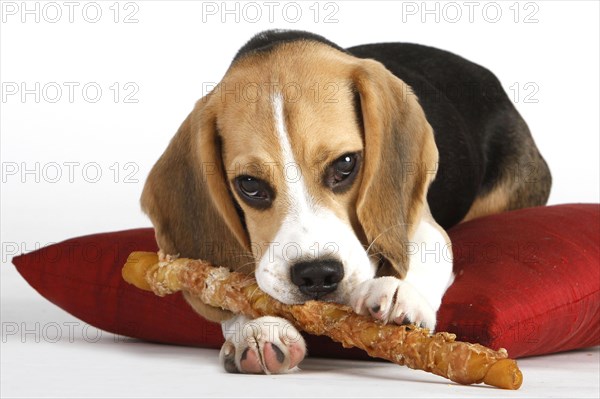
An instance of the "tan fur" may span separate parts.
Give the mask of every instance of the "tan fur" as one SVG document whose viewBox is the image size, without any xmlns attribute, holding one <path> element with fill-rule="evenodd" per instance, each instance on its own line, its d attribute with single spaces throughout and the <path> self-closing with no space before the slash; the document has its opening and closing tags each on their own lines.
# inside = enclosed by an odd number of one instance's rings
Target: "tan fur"
<svg viewBox="0 0 600 399">
<path fill-rule="evenodd" d="M 469 211 L 462 221 L 466 221 L 492 214 L 529 207 L 541 206 L 546 204 L 549 196 L 552 178 L 548 166 L 539 153 L 533 140 L 530 136 L 523 139 L 524 143 L 520 147 L 518 152 L 512 154 L 505 161 L 504 170 L 493 188 L 489 191 L 476 197 Z M 527 130 L 524 120 L 518 120 L 514 122 L 522 125 L 521 129 Z"/>
<path fill-rule="evenodd" d="M 277 232 L 287 211 L 295 203 L 286 191 L 285 171 L 300 170 L 310 194 L 320 205 L 329 209 L 352 227 L 362 242 L 391 265 L 395 274 L 404 278 L 409 264 L 404 247 L 426 208 L 426 191 L 434 177 L 438 155 L 431 128 L 416 98 L 407 85 L 375 61 L 358 59 L 316 42 L 293 42 L 281 45 L 272 51 L 245 57 L 234 64 L 214 91 L 199 101 L 151 172 L 142 195 L 142 205 L 155 226 L 159 247 L 166 253 L 209 260 L 248 273 L 253 272 L 254 265 Z M 362 151 L 363 159 L 361 169 L 351 189 L 339 196 L 323 186 L 322 176 L 326 167 L 344 153 Z M 239 197 L 232 184 L 233 177 L 248 173 L 269 182 L 276 192 L 276 200 L 270 209 L 260 211 L 247 206 Z M 283 94 L 285 121 L 298 169 L 284 165 L 272 108 L 272 96 L 278 92 Z M 191 301 L 196 310 L 211 320 L 221 320 L 229 315 Z M 208 239 L 232 250 L 209 254 L 205 252 L 202 243 Z M 354 106 L 354 90 L 358 91 L 365 129 L 358 123 Z M 244 211 L 246 227 L 245 231 L 235 209 L 232 194 Z"/>
<path fill-rule="evenodd" d="M 357 208 L 359 219 L 369 241 L 375 250 L 385 258 L 402 279 L 405 275 L 409 264 L 405 248 L 417 225 L 426 202 L 427 189 L 435 176 L 438 154 L 432 130 L 415 96 L 404 82 L 394 76 L 377 61 L 363 60 L 355 71 L 354 79 L 361 96 L 361 105 L 364 119 L 366 147 L 363 180 Z"/>
<path fill-rule="evenodd" d="M 215 106 L 207 103 L 204 99 L 199 101 L 193 111 L 183 123 L 165 151 L 152 169 L 147 179 L 141 198 L 142 209 L 148 214 L 155 228 L 157 244 L 164 254 L 176 254 L 185 257 L 206 259 L 215 264 L 235 267 L 247 263 L 252 257 L 249 251 L 249 240 L 235 211 L 233 203 L 228 193 L 215 129 Z M 193 308 L 209 320 L 218 321 L 231 315 L 222 311 L 208 307 L 196 300 L 191 302 Z"/>
<path fill-rule="evenodd" d="M 510 201 L 510 192 L 507 184 L 501 183 L 495 189 L 483 196 L 477 197 L 473 203 L 469 211 L 462 221 L 463 222 L 488 215 L 502 212 L 508 210 Z"/>
</svg>

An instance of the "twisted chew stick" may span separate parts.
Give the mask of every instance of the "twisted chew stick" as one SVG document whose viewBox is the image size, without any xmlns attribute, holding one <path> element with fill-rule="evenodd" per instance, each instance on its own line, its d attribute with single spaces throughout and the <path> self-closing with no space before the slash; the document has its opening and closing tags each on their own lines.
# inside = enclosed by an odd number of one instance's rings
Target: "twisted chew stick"
<svg viewBox="0 0 600 399">
<path fill-rule="evenodd" d="M 522 382 L 522 375 L 515 361 L 507 358 L 506 350 L 495 351 L 480 345 L 454 341 L 456 335 L 442 332 L 431 335 L 427 329 L 404 326 L 383 325 L 369 318 L 355 314 L 349 307 L 326 302 L 310 301 L 302 305 L 285 305 L 275 300 L 260 290 L 254 279 L 239 273 L 231 272 L 223 267 L 214 267 L 202 261 L 183 258 L 159 263 L 156 253 L 132 252 L 122 272 L 125 280 L 141 289 L 152 291 L 157 295 L 162 296 L 182 290 L 187 291 L 209 305 L 253 317 L 269 315 L 283 317 L 299 328 L 313 335 L 326 335 L 346 347 L 354 346 L 364 350 L 371 356 L 380 358 L 415 369 L 431 372 L 461 384 L 483 383 L 506 389 L 518 389 Z"/>
</svg>

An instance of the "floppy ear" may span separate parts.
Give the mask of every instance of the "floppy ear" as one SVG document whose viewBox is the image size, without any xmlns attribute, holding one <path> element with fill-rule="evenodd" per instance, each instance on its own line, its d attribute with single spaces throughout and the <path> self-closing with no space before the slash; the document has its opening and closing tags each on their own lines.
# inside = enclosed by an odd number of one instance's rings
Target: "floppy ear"
<svg viewBox="0 0 600 399">
<path fill-rule="evenodd" d="M 146 181 L 141 198 L 142 209 L 149 215 L 155 229 L 158 246 L 165 254 L 172 255 L 178 254 L 183 257 L 199 258 L 234 269 L 241 264 L 247 263 L 249 251 L 249 239 L 229 191 L 221 158 L 220 141 L 216 127 L 216 111 L 206 97 L 197 102 L 195 108 L 182 124 L 163 154 L 153 167 Z"/>
<path fill-rule="evenodd" d="M 373 251 L 384 257 L 400 277 L 404 278 L 408 269 L 407 244 L 411 238 L 421 217 L 422 212 L 428 209 L 426 196 L 428 188 L 435 175 L 438 159 L 438 153 L 432 130 L 416 97 L 408 86 L 378 62 L 371 60 L 361 60 L 353 78 L 354 84 L 360 95 L 360 104 L 364 126 L 365 146 L 362 182 L 357 202 L 357 215 Z"/>
</svg>

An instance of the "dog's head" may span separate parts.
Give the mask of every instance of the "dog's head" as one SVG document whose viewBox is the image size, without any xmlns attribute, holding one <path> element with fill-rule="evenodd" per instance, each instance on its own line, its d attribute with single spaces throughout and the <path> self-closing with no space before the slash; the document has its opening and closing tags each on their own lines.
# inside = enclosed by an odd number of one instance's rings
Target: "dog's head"
<svg viewBox="0 0 600 399">
<path fill-rule="evenodd" d="M 198 102 L 150 173 L 142 197 L 142 205 L 154 224 L 158 244 L 165 253 L 204 259 L 248 273 L 254 272 L 260 288 L 284 303 L 299 303 L 316 298 L 344 303 L 355 286 L 385 269 L 402 277 L 407 271 L 406 244 L 425 205 L 427 189 L 434 176 L 438 156 L 431 128 L 420 105 L 408 86 L 376 61 L 357 58 L 325 44 L 313 41 L 292 41 L 261 51 L 251 52 L 236 59 L 218 86 Z"/>
</svg>

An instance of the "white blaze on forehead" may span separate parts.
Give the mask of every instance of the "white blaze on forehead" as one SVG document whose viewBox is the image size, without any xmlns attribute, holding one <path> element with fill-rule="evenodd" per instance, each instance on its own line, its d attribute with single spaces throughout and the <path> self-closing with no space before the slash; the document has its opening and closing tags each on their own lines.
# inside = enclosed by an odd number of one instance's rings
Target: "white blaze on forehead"
<svg viewBox="0 0 600 399">
<path fill-rule="evenodd" d="M 285 123 L 283 98 L 282 98 L 281 94 L 276 94 L 273 100 L 273 108 L 274 116 L 275 120 L 276 130 L 281 147 L 284 163 L 295 162 Z"/>
<path fill-rule="evenodd" d="M 284 100 L 281 94 L 276 94 L 273 99 L 273 108 L 277 135 L 281 147 L 284 176 L 290 207 L 288 217 L 294 215 L 298 218 L 303 211 L 309 211 L 312 206 L 308 205 L 314 202 L 306 190 L 302 173 L 299 165 L 296 161 L 293 152 L 285 122 L 284 109 Z M 294 170 L 294 176 L 288 176 L 288 170 Z"/>
</svg>

